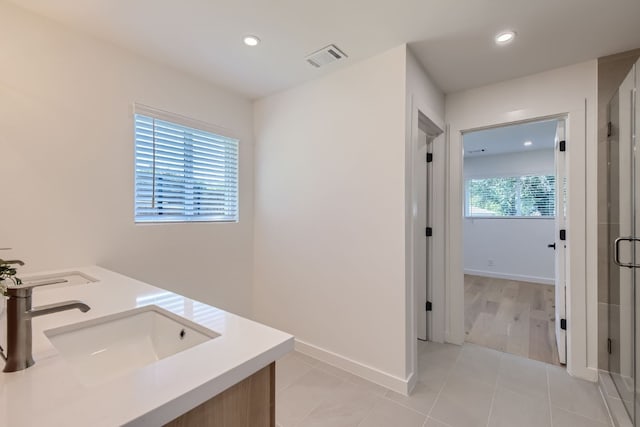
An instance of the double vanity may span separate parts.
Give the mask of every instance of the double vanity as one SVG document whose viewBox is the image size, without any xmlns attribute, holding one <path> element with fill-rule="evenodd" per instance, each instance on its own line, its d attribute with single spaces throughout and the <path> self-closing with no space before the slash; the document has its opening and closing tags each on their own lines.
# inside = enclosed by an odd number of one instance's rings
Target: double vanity
<svg viewBox="0 0 640 427">
<path fill-rule="evenodd" d="M 0 373 L 0 427 L 41 426 L 223 426 L 275 427 L 275 361 L 293 349 L 293 336 L 258 323 L 99 267 L 85 268 L 54 272 L 28 278 L 22 286 L 33 287 L 31 299 L 34 308 L 52 306 L 68 300 L 78 300 L 89 311 L 65 310 L 31 318 L 33 366 L 13 372 Z M 0 346 L 6 349 L 7 310 L 0 305 Z"/>
</svg>

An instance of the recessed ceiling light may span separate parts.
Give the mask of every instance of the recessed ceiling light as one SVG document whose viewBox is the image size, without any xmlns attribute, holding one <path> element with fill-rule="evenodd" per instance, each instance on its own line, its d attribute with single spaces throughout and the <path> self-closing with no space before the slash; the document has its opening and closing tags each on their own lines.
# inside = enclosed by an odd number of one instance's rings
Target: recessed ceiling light
<svg viewBox="0 0 640 427">
<path fill-rule="evenodd" d="M 500 45 L 504 45 L 509 43 L 513 41 L 516 35 L 517 34 L 513 31 L 504 31 L 497 35 L 496 34 L 495 40 L 496 44 Z"/>
<path fill-rule="evenodd" d="M 258 37 L 251 35 L 246 35 L 243 40 L 245 44 L 245 45 L 253 47 L 253 46 L 257 46 L 260 42 L 260 40 Z"/>
<path fill-rule="evenodd" d="M 524 144 L 524 146 L 530 146 L 534 143 L 531 141 L 525 141 Z"/>
</svg>

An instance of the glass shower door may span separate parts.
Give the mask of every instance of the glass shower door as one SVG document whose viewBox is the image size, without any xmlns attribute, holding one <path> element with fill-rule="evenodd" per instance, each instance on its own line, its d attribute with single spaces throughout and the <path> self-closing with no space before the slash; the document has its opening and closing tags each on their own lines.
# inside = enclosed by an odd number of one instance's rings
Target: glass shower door
<svg viewBox="0 0 640 427">
<path fill-rule="evenodd" d="M 634 238 L 640 238 L 640 141 L 638 133 L 640 125 L 640 110 L 638 96 L 637 92 L 640 85 L 640 61 L 638 61 L 632 69 L 632 73 L 634 76 L 634 85 L 631 94 L 631 124 L 631 137 L 633 148 L 633 186 L 634 190 L 633 201 L 633 208 Z M 632 246 L 634 265 L 633 271 L 634 277 L 633 279 L 635 296 L 634 301 L 635 345 L 634 354 L 634 364 L 636 372 L 635 381 L 635 393 L 634 408 L 635 420 L 634 425 L 638 425 L 638 417 L 640 417 L 640 395 L 639 391 L 640 383 L 637 376 L 638 370 L 640 366 L 640 315 L 637 308 L 640 307 L 640 291 L 637 290 L 637 286 L 640 286 L 640 241 L 636 240 Z"/>
<path fill-rule="evenodd" d="M 634 67 L 622 84 L 609 105 L 610 130 L 608 143 L 609 151 L 608 213 L 609 217 L 609 246 L 612 251 L 609 267 L 609 371 L 626 409 L 635 425 L 636 413 L 636 347 L 640 341 L 636 335 L 640 328 L 636 328 L 636 312 L 637 302 L 636 283 L 640 283 L 640 270 L 636 267 L 640 265 L 640 256 L 636 255 L 636 239 L 640 234 L 640 184 L 637 180 L 640 176 L 640 164 L 636 158 L 635 118 L 636 112 L 635 103 L 636 67 Z"/>
</svg>

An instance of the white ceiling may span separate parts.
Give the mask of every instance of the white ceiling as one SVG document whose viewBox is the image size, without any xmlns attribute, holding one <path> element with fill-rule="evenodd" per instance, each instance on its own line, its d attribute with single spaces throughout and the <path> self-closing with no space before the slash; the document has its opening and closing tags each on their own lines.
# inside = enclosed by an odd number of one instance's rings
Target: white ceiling
<svg viewBox="0 0 640 427">
<path fill-rule="evenodd" d="M 540 150 L 553 150 L 555 145 L 555 137 L 557 120 L 542 121 L 512 125 L 470 132 L 463 135 L 464 153 L 465 158 L 470 157 L 479 157 L 518 152 L 522 152 Z M 532 145 L 528 146 L 524 146 L 524 141 L 531 141 Z"/>
<path fill-rule="evenodd" d="M 170 64 L 253 98 L 287 88 L 401 44 L 407 42 L 439 86 L 447 93 L 533 73 L 634 48 L 640 47 L 640 0 L 299 0 L 23 0 L 12 0 L 16 4 L 165 63 Z M 315 70 L 303 60 L 306 55 L 330 43 L 335 43 L 349 55 L 349 59 Z M 510 46 L 498 47 L 493 44 L 493 34 L 510 27 L 519 33 L 516 41 Z M 244 47 L 242 37 L 247 34 L 256 34 L 264 41 L 256 48 Z"/>
</svg>

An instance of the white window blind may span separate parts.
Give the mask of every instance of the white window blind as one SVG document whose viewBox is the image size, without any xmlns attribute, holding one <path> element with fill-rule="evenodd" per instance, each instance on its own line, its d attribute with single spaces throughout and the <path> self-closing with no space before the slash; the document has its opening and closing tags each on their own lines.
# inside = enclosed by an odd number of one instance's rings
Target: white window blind
<svg viewBox="0 0 640 427">
<path fill-rule="evenodd" d="M 527 175 L 527 176 L 480 178 L 466 179 L 466 193 L 465 214 L 469 217 L 555 217 L 555 175 Z"/>
<path fill-rule="evenodd" d="M 215 133 L 207 125 L 179 116 L 136 105 L 134 117 L 135 125 L 135 222 L 142 222 L 238 221 L 238 140 Z"/>
</svg>

